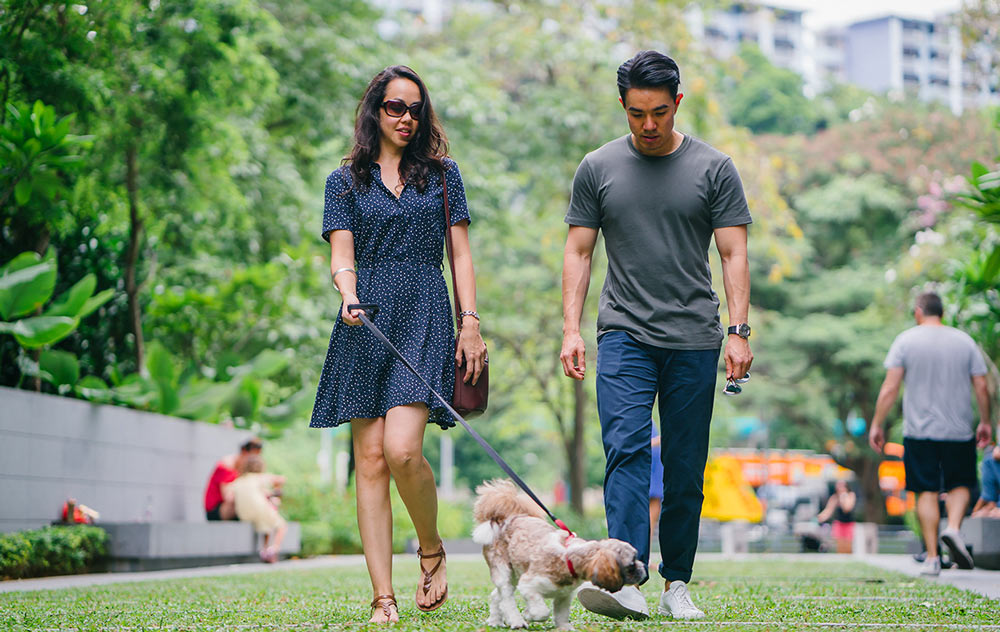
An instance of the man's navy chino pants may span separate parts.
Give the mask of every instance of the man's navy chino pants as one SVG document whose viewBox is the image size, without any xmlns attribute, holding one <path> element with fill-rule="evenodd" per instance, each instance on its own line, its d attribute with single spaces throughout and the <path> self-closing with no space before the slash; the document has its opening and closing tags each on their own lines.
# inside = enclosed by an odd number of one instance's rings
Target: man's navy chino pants
<svg viewBox="0 0 1000 632">
<path fill-rule="evenodd" d="M 596 383 L 598 407 L 606 459 L 604 494 L 609 536 L 632 543 L 648 566 L 650 552 L 649 491 L 651 468 L 651 416 L 654 400 L 658 397 L 661 428 L 661 453 L 664 466 L 663 497 L 659 526 L 659 539 L 662 561 L 658 570 L 665 580 L 690 581 L 697 544 L 703 498 L 703 483 L 720 350 L 670 350 L 640 343 L 624 331 L 610 331 L 601 335 L 598 342 L 597 375 Z"/>
</svg>

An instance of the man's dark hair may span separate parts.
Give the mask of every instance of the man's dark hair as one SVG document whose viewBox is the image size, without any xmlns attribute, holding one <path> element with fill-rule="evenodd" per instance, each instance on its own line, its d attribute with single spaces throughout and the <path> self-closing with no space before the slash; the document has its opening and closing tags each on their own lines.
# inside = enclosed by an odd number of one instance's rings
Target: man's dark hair
<svg viewBox="0 0 1000 632">
<path fill-rule="evenodd" d="M 260 451 L 262 448 L 262 442 L 257 437 L 252 437 L 240 445 L 241 452 Z"/>
<path fill-rule="evenodd" d="M 676 99 L 680 82 L 680 75 L 678 66 L 672 58 L 656 51 L 646 50 L 638 52 L 633 58 L 620 65 L 617 72 L 617 83 L 621 97 L 624 104 L 626 92 L 631 88 L 658 88 L 667 87 L 673 99 Z"/>
<path fill-rule="evenodd" d="M 919 295 L 915 302 L 915 307 L 919 309 L 925 316 L 938 317 L 943 317 L 943 305 L 940 297 L 935 292 L 926 292 Z"/>
</svg>

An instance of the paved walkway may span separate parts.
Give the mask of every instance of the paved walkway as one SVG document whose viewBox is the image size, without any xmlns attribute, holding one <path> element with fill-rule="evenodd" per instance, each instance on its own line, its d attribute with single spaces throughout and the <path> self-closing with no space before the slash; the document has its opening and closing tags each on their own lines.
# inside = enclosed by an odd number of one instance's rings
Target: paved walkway
<svg viewBox="0 0 1000 632">
<path fill-rule="evenodd" d="M 877 555 L 865 559 L 864 561 L 881 568 L 902 573 L 914 577 L 920 577 L 934 582 L 953 585 L 959 588 L 979 593 L 993 599 L 1000 599 L 1000 571 L 987 570 L 983 569 L 961 570 L 956 568 L 942 570 L 938 578 L 919 575 L 920 566 L 910 555 Z"/>
<path fill-rule="evenodd" d="M 100 573 L 4 581 L 0 581 L 0 593 L 9 592 L 57 589 L 119 583 L 230 575 L 305 569 L 330 568 L 345 566 L 364 565 L 364 558 L 360 555 L 344 555 L 342 556 L 324 556 L 306 559 L 287 560 L 272 564 L 258 563 L 237 564 L 156 571 L 109 573 Z M 449 559 L 456 557 L 463 557 L 449 555 Z"/>
<path fill-rule="evenodd" d="M 7 581 L 0 582 L 0 593 L 20 591 L 46 590 L 130 582 L 174 579 L 295 570 L 330 568 L 365 564 L 363 556 L 357 555 L 325 556 L 307 559 L 282 561 L 275 564 L 254 563 L 159 571 L 91 574 Z M 716 553 L 703 553 L 698 555 L 698 560 L 715 561 L 730 559 L 783 559 L 816 563 L 862 561 L 880 568 L 920 578 L 919 565 L 908 555 L 878 555 L 861 558 L 849 555 L 827 554 L 749 554 L 726 556 Z M 981 594 L 993 599 L 1000 599 L 1000 571 L 951 569 L 942 571 L 940 577 L 924 579 L 954 586 Z M 449 560 L 478 561 L 482 559 L 481 554 L 449 554 Z M 410 559 L 412 555 L 401 555 L 398 559 Z"/>
<path fill-rule="evenodd" d="M 745 560 L 768 558 L 779 560 L 783 559 L 819 563 L 839 561 L 844 562 L 852 562 L 861 561 L 882 569 L 898 572 L 909 576 L 922 578 L 939 583 L 952 585 L 962 589 L 978 593 L 993 599 L 1000 599 L 1000 571 L 995 571 L 982 569 L 964 570 L 955 569 L 943 570 L 937 578 L 919 575 L 920 565 L 910 555 L 894 554 L 871 555 L 859 558 L 849 554 L 834 554 L 830 553 L 818 554 L 743 554 L 726 556 L 718 553 L 699 553 L 696 559 L 717 561 L 726 559 Z"/>
</svg>

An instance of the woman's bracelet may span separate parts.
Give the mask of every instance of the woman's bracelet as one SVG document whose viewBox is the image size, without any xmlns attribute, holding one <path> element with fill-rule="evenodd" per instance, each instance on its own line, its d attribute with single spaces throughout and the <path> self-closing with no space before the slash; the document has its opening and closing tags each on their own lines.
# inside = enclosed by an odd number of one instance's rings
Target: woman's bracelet
<svg viewBox="0 0 1000 632">
<path fill-rule="evenodd" d="M 343 267 L 334 271 L 331 278 L 336 291 L 340 292 L 339 286 L 338 288 L 335 281 L 337 275 L 342 272 L 347 271 L 351 272 L 357 279 L 357 273 L 353 268 L 349 267 Z"/>
<path fill-rule="evenodd" d="M 480 317 L 477 311 L 471 310 L 467 311 L 461 311 L 459 315 L 460 318 L 467 316 L 471 316 L 480 322 Z"/>
</svg>

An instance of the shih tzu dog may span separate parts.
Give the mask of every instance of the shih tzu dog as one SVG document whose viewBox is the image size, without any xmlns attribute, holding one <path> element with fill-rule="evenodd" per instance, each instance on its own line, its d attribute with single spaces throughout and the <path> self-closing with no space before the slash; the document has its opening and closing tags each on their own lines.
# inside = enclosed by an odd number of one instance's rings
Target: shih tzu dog
<svg viewBox="0 0 1000 632">
<path fill-rule="evenodd" d="M 474 518 L 477 524 L 473 532 L 473 540 L 484 547 L 483 552 L 495 587 L 490 598 L 490 613 L 487 626 L 527 627 L 526 621 L 544 621 L 551 615 L 544 599 L 553 598 L 554 621 L 559 629 L 570 629 L 569 610 L 575 590 L 586 580 L 611 592 L 616 592 L 626 584 L 641 584 L 648 576 L 645 564 L 637 558 L 637 550 L 628 543 L 615 539 L 587 541 L 549 524 L 545 513 L 509 480 L 494 480 L 479 486 L 476 491 L 478 496 L 474 506 Z M 524 598 L 527 606 L 523 617 L 514 599 L 515 586 Z"/>
</svg>

